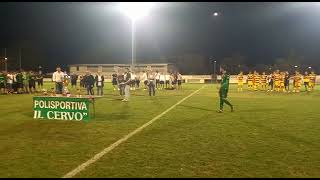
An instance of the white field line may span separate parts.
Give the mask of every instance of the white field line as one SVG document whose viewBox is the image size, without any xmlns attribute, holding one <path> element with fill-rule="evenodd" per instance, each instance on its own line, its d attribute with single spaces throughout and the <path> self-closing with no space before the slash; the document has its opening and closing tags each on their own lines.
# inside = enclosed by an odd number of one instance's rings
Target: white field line
<svg viewBox="0 0 320 180">
<path fill-rule="evenodd" d="M 82 171 L 91 164 L 95 162 L 101 158 L 103 156 L 108 153 L 122 143 L 123 143 L 137 133 L 141 131 L 148 126 L 167 113 L 183 102 L 187 99 L 195 94 L 205 87 L 205 85 L 199 89 L 195 91 L 178 102 L 148 122 L 144 124 L 140 127 L 136 129 L 130 133 L 126 135 L 125 136 L 114 143 L 112 144 L 108 147 L 104 149 L 93 157 L 87 161 L 77 167 L 63 176 L 62 178 L 70 178 Z"/>
</svg>

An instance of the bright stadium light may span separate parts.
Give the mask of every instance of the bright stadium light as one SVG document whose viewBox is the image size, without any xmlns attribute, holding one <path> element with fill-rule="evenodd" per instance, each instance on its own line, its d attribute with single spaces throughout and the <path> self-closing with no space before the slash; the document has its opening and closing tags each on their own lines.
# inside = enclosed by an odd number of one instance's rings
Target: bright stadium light
<svg viewBox="0 0 320 180">
<path fill-rule="evenodd" d="M 212 15 L 216 16 L 220 15 L 216 12 Z"/>
<path fill-rule="evenodd" d="M 133 21 L 134 21 L 148 15 L 151 9 L 154 5 L 154 3 L 152 2 L 122 2 L 119 4 L 119 8 L 121 12 L 127 16 Z"/>
<path fill-rule="evenodd" d="M 132 25 L 131 29 L 132 31 L 132 66 L 134 66 L 134 37 L 135 27 L 135 23 L 137 20 L 142 18 L 148 15 L 154 4 L 153 2 L 121 2 L 118 7 L 120 12 L 121 12 L 125 15 L 131 19 Z"/>
</svg>

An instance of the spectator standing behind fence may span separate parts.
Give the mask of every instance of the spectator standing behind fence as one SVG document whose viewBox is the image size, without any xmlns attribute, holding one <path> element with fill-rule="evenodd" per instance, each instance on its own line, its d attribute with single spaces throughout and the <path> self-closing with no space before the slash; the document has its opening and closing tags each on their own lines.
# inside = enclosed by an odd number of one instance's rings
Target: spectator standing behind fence
<svg viewBox="0 0 320 180">
<path fill-rule="evenodd" d="M 85 86 L 87 90 L 87 95 L 94 95 L 93 87 L 94 87 L 95 80 L 93 75 L 90 75 L 92 74 L 88 71 L 87 71 L 85 76 L 84 79 Z"/>
<path fill-rule="evenodd" d="M 156 81 L 155 77 L 157 75 L 150 70 L 147 74 L 148 79 L 148 83 L 149 95 L 150 97 L 153 93 L 153 96 L 155 96 L 155 79 Z"/>
<path fill-rule="evenodd" d="M 104 76 L 102 75 L 101 74 L 99 71 L 95 78 L 96 85 L 97 89 L 97 95 L 103 96 L 104 80 Z"/>
<path fill-rule="evenodd" d="M 60 67 L 57 67 L 56 70 L 57 71 L 53 73 L 53 77 L 52 78 L 53 82 L 55 82 L 56 94 L 62 94 L 63 86 L 63 81 L 64 73 L 62 72 Z"/>
</svg>

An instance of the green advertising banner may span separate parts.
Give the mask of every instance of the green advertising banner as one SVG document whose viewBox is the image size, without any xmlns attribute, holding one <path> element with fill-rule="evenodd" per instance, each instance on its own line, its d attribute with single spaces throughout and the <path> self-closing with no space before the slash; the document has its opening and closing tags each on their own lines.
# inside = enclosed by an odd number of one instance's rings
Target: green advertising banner
<svg viewBox="0 0 320 180">
<path fill-rule="evenodd" d="M 66 120 L 85 121 L 87 122 L 90 120 L 89 107 L 90 100 L 87 98 L 55 97 L 51 97 L 39 96 L 37 97 L 33 97 L 34 117 L 34 118 L 39 119 L 45 119 Z"/>
</svg>

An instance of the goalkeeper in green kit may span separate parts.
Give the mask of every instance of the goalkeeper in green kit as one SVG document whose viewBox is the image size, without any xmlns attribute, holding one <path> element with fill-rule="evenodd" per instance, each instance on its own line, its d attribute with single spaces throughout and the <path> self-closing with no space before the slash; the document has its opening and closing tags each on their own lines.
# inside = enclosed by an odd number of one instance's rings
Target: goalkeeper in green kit
<svg viewBox="0 0 320 180">
<path fill-rule="evenodd" d="M 218 112 L 221 113 L 223 112 L 223 107 L 224 103 L 230 106 L 231 110 L 231 112 L 234 112 L 234 108 L 232 104 L 227 100 L 227 96 L 229 88 L 229 83 L 230 75 L 229 75 L 225 72 L 227 71 L 223 69 L 222 71 L 222 75 L 221 86 L 219 90 L 220 104 L 220 108 Z"/>
</svg>

